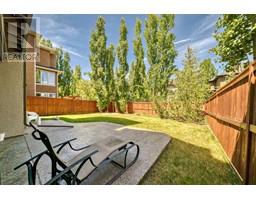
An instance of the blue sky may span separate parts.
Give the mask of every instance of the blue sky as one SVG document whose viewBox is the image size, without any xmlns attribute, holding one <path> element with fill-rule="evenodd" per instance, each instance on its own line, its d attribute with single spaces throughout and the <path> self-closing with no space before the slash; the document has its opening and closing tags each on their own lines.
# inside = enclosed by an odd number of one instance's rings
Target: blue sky
<svg viewBox="0 0 256 200">
<path fill-rule="evenodd" d="M 40 21 L 38 31 L 46 38 L 51 40 L 54 46 L 64 48 L 64 50 L 68 51 L 71 57 L 71 64 L 72 68 L 79 63 L 82 67 L 83 72 L 90 72 L 89 51 L 89 42 L 91 33 L 95 27 L 96 21 L 99 15 L 48 15 L 33 15 Z M 184 58 L 185 51 L 188 45 L 195 49 L 197 53 L 197 57 L 201 60 L 205 58 L 210 58 L 214 59 L 215 55 L 213 53 L 209 53 L 208 50 L 216 45 L 216 42 L 212 35 L 215 29 L 215 23 L 219 15 L 189 15 L 181 14 L 179 15 L 175 15 L 175 25 L 173 31 L 176 37 L 175 44 L 178 55 L 175 61 L 175 63 L 178 68 L 182 68 L 182 61 Z M 134 37 L 134 28 L 136 17 L 142 20 L 144 27 L 144 21 L 147 17 L 147 15 L 100 15 L 105 17 L 106 25 L 107 45 L 112 44 L 117 45 L 119 38 L 119 26 L 121 18 L 124 17 L 126 21 L 128 29 L 128 41 L 129 45 L 128 62 L 130 64 L 134 58 L 133 51 L 132 41 Z M 145 54 L 145 61 L 147 68 L 149 67 Z M 145 40 L 143 36 L 143 44 L 146 50 Z"/>
</svg>

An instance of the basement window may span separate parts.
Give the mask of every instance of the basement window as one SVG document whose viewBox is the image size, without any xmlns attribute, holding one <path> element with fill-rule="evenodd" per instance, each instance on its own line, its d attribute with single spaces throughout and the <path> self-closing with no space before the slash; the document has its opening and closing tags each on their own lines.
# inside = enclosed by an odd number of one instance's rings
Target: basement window
<svg viewBox="0 0 256 200">
<path fill-rule="evenodd" d="M 36 95 L 37 96 L 43 97 L 56 98 L 56 93 L 51 93 L 41 92 L 37 92 Z"/>
</svg>

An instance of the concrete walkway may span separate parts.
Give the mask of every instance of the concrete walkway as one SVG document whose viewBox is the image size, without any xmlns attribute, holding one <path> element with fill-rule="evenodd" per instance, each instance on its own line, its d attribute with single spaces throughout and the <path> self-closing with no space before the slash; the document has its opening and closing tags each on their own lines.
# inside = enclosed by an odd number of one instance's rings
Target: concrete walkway
<svg viewBox="0 0 256 200">
<path fill-rule="evenodd" d="M 143 177 L 153 164 L 170 141 L 170 137 L 165 134 L 143 130 L 133 129 L 117 124 L 102 122 L 92 122 L 90 123 L 75 123 L 73 128 L 48 128 L 44 127 L 40 129 L 45 131 L 51 140 L 52 145 L 57 144 L 63 141 L 76 137 L 78 139 L 72 143 L 76 147 L 81 147 L 98 141 L 110 136 L 114 136 L 121 139 L 134 141 L 136 143 L 140 146 L 140 154 L 136 163 L 132 166 L 119 178 L 113 184 L 138 184 Z M 0 142 L 0 160 L 1 184 L 28 184 L 27 179 L 27 170 L 25 166 L 15 171 L 13 169 L 14 167 L 33 156 L 46 149 L 40 142 L 32 138 L 30 128 L 28 128 L 25 135 L 19 137 L 7 139 L 3 142 Z M 38 166 L 37 184 L 42 184 L 50 179 L 50 165 L 48 157 L 42 157 Z M 101 184 L 101 182 L 107 174 L 108 175 L 116 169 L 110 169 L 111 164 L 97 173 L 92 178 L 90 184 Z M 60 156 L 65 160 L 75 155 L 68 148 L 64 148 Z M 55 120 L 42 121 L 45 124 L 64 124 L 64 122 Z"/>
</svg>

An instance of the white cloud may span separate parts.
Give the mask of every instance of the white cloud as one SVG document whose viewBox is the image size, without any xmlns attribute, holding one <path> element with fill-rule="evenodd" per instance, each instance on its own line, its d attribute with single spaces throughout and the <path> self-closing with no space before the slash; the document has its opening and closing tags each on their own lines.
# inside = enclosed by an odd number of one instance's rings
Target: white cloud
<svg viewBox="0 0 256 200">
<path fill-rule="evenodd" d="M 80 57 L 85 57 L 80 54 L 72 50 L 65 48 L 63 48 L 63 50 L 68 52 L 73 55 Z"/>
<path fill-rule="evenodd" d="M 85 57 L 80 54 L 76 52 L 76 50 L 68 45 L 70 41 L 74 40 L 79 34 L 78 30 L 72 26 L 59 22 L 58 21 L 58 17 L 57 19 L 54 15 L 49 17 L 39 17 L 40 27 L 41 30 L 39 30 L 43 35 L 44 38 L 51 40 L 53 46 L 58 48 L 62 47 L 63 50 L 75 56 L 80 57 Z"/>
<path fill-rule="evenodd" d="M 176 45 L 179 44 L 177 48 L 178 53 L 177 60 L 183 60 L 187 47 L 189 46 L 194 49 L 197 53 L 198 55 L 206 52 L 211 48 L 213 47 L 216 41 L 215 40 L 208 32 L 214 27 L 218 17 L 218 15 L 209 15 L 204 18 L 198 22 L 198 28 L 195 29 L 190 36 L 190 38 L 188 38 L 175 42 Z M 207 36 L 204 35 L 208 34 L 207 35 Z"/>
<path fill-rule="evenodd" d="M 181 40 L 174 42 L 174 44 L 177 44 L 175 45 L 180 44 L 181 44 L 185 43 L 192 40 L 190 39 L 192 38 L 188 38 Z"/>
<path fill-rule="evenodd" d="M 69 25 L 63 23 L 57 22 L 59 21 L 52 19 L 54 18 L 40 18 L 40 27 L 43 28 L 45 33 L 51 35 L 56 35 L 56 32 L 58 32 L 58 35 L 68 36 L 72 36 L 73 37 L 78 35 L 79 33 L 79 31 L 75 28 Z"/>
<path fill-rule="evenodd" d="M 190 46 L 194 49 L 197 49 L 195 50 L 199 51 L 203 49 L 209 48 L 211 46 L 216 42 L 214 38 L 211 36 L 206 38 L 205 38 L 192 43 L 191 44 Z"/>
<path fill-rule="evenodd" d="M 216 42 L 214 38 L 211 35 L 210 37 L 202 38 L 194 42 L 192 42 L 184 44 L 178 48 L 177 47 L 178 55 L 176 59 L 176 60 L 181 61 L 184 59 L 184 56 L 188 46 L 194 49 L 197 54 L 198 55 L 206 52 L 210 50 L 209 49 L 213 47 Z"/>
<path fill-rule="evenodd" d="M 213 21 L 211 22 L 207 25 L 203 26 L 204 27 L 199 28 L 198 34 L 204 33 L 205 32 L 211 29 L 215 26 L 216 22 L 217 21 Z"/>
<path fill-rule="evenodd" d="M 187 50 L 185 49 L 189 46 L 197 51 L 201 51 L 201 50 L 210 48 L 212 46 L 216 43 L 215 39 L 211 36 L 210 37 L 202 38 L 193 42 L 190 42 L 182 45 L 177 48 L 178 51 L 182 51 Z"/>
<path fill-rule="evenodd" d="M 209 51 L 209 49 L 203 49 L 199 51 L 198 52 L 197 54 L 199 54 L 197 55 L 202 54 Z"/>
<path fill-rule="evenodd" d="M 192 36 L 196 36 L 204 33 L 212 29 L 215 25 L 218 18 L 218 15 L 209 15 L 207 16 L 201 21 L 198 22 L 200 23 L 197 29 L 196 28 L 192 34 Z"/>
<path fill-rule="evenodd" d="M 78 57 L 84 57 L 84 56 L 78 53 L 74 50 L 72 50 L 74 49 L 70 47 L 66 47 L 58 44 L 54 42 L 52 42 L 53 46 L 53 47 L 57 48 L 61 48 L 65 51 L 69 53 Z"/>
</svg>

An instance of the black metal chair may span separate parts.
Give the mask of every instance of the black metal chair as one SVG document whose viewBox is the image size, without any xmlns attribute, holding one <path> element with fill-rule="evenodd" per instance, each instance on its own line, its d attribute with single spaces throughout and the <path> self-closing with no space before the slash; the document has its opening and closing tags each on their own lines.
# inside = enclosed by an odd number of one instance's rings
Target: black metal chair
<svg viewBox="0 0 256 200">
<path fill-rule="evenodd" d="M 71 139 L 57 145 L 52 146 L 49 139 L 47 135 L 40 130 L 33 124 L 30 122 L 30 126 L 34 129 L 32 133 L 33 138 L 37 140 L 41 140 L 46 148 L 46 150 L 31 158 L 18 166 L 13 170 L 15 170 L 25 165 L 27 166 L 28 174 L 28 181 L 30 185 L 35 185 L 36 181 L 37 165 L 42 156 L 46 155 L 50 158 L 51 162 L 51 179 L 45 184 L 63 184 L 63 182 L 69 185 L 77 184 L 81 184 L 94 172 L 100 167 L 104 164 L 110 163 L 119 168 L 119 172 L 104 184 L 111 184 L 127 170 L 131 166 L 135 163 L 138 158 L 139 154 L 139 146 L 132 141 L 128 142 L 124 141 L 114 137 L 108 137 L 105 139 L 96 143 L 78 149 L 73 147 L 71 142 L 77 139 L 75 138 Z M 81 151 L 71 159 L 67 161 L 63 161 L 58 154 L 59 154 L 66 145 L 68 145 L 72 151 Z M 135 149 L 134 157 L 129 163 L 127 157 L 128 153 L 131 149 Z M 116 161 L 115 158 L 122 158 L 120 154 L 124 154 L 124 159 L 122 163 Z"/>
</svg>

